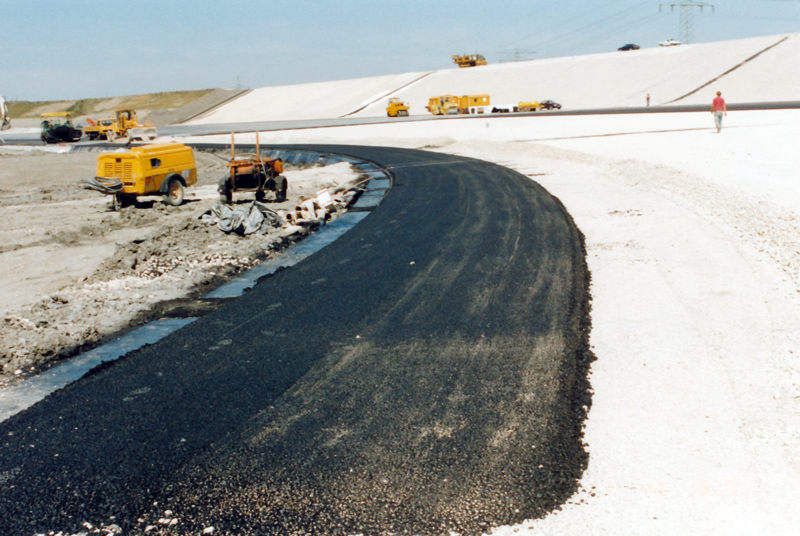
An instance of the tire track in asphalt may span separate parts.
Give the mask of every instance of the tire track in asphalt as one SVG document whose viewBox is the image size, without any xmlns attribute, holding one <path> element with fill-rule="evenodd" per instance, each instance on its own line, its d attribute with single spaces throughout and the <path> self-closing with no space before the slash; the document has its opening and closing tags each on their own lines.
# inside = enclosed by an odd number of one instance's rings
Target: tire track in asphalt
<svg viewBox="0 0 800 536">
<path fill-rule="evenodd" d="M 183 534 L 195 534 L 213 525 L 217 534 L 286 534 L 469 533 L 546 514 L 574 491 L 586 461 L 580 430 L 589 403 L 588 280 L 581 235 L 559 202 L 525 176 L 490 163 L 418 151 L 374 148 L 309 146 L 302 149 L 342 153 L 378 163 L 393 174 L 393 190 L 365 221 L 311 258 L 261 281 L 247 294 L 158 342 L 100 370 L 0 425 L 0 533 L 20 534 L 116 524 L 128 533 Z M 158 524 L 168 509 L 179 522 L 173 525 Z"/>
</svg>

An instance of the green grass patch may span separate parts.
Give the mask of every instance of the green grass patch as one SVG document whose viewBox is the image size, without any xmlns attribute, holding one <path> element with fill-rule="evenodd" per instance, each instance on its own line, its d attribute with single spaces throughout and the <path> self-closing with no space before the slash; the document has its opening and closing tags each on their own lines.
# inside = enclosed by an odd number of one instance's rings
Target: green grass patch
<svg viewBox="0 0 800 536">
<path fill-rule="evenodd" d="M 9 101 L 7 102 L 9 117 L 12 119 L 26 117 L 38 117 L 39 114 L 34 111 L 38 109 L 53 104 L 57 101 L 41 101 L 37 102 L 25 101 Z"/>
</svg>

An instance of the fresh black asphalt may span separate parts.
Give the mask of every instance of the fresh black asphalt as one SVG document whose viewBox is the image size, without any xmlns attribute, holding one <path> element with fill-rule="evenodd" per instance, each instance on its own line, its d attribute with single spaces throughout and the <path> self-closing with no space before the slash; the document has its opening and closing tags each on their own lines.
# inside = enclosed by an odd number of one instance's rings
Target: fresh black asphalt
<svg viewBox="0 0 800 536">
<path fill-rule="evenodd" d="M 122 529 L 123 534 L 199 534 L 213 525 L 215 534 L 468 534 L 546 514 L 572 494 L 588 459 L 582 443 L 582 426 L 589 403 L 589 280 L 582 237 L 562 205 L 531 179 L 503 167 L 476 160 L 422 151 L 383 148 L 310 146 L 303 148 L 351 155 L 383 166 L 394 179 L 389 195 L 365 220 L 332 244 L 296 266 L 264 279 L 247 293 L 166 338 L 110 364 L 0 424 L 0 535 L 87 531 L 83 523 Z"/>
</svg>

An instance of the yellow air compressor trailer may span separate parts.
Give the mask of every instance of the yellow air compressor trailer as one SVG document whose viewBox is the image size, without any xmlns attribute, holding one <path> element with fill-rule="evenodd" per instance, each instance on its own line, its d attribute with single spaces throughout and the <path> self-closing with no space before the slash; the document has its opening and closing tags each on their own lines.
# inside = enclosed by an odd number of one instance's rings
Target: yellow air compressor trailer
<svg viewBox="0 0 800 536">
<path fill-rule="evenodd" d="M 149 144 L 124 151 L 98 154 L 96 177 L 88 181 L 86 187 L 112 196 L 115 210 L 134 201 L 139 196 L 162 195 L 164 203 L 175 206 L 183 204 L 185 188 L 194 185 L 197 181 L 197 170 L 192 148 L 180 143 Z"/>
</svg>

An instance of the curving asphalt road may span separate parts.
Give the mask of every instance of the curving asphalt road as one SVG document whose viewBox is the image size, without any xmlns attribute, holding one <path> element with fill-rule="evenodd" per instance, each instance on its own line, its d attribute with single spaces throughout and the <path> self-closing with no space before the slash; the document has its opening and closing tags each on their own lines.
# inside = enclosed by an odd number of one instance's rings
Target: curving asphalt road
<svg viewBox="0 0 800 536">
<path fill-rule="evenodd" d="M 364 147 L 304 146 L 308 150 L 342 153 L 377 163 L 393 176 L 393 188 L 380 206 L 353 230 L 300 264 L 265 279 L 246 294 L 167 337 L 93 373 L 0 425 L 0 534 L 23 535 L 110 526 L 127 534 L 198 534 L 213 525 L 215 534 L 475 534 L 492 527 L 543 515 L 563 502 L 574 490 L 587 461 L 580 429 L 589 405 L 589 279 L 581 235 L 560 203 L 527 177 L 487 162 L 420 151 Z"/>
</svg>

